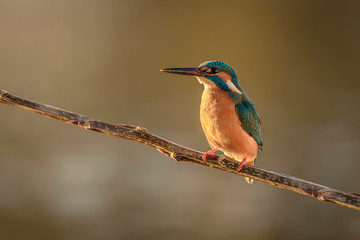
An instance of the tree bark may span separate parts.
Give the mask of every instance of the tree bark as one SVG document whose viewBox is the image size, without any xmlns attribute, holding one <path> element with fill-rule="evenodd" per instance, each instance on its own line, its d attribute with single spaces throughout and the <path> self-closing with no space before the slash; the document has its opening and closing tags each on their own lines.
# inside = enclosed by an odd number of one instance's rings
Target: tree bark
<svg viewBox="0 0 360 240">
<path fill-rule="evenodd" d="M 177 161 L 183 161 L 195 163 L 225 171 L 235 174 L 250 178 L 305 195 L 312 197 L 324 202 L 328 202 L 358 210 L 360 210 L 360 196 L 356 193 L 347 193 L 291 176 L 267 170 L 252 166 L 246 165 L 238 172 L 237 169 L 239 162 L 223 156 L 215 155 L 205 162 L 202 159 L 203 153 L 189 148 L 184 147 L 155 135 L 149 132 L 146 128 L 124 124 L 115 125 L 96 120 L 92 118 L 51 106 L 39 103 L 9 94 L 6 90 L 0 90 L 0 102 L 9 105 L 17 107 L 68 123 L 76 125 L 85 129 L 94 131 L 138 142 L 155 148 L 169 157 Z"/>
</svg>

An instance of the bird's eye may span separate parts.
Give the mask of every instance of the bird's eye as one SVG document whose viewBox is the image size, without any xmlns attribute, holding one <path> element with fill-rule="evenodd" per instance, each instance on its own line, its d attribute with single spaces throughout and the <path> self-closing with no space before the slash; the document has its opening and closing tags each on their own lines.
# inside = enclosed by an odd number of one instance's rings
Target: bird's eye
<svg viewBox="0 0 360 240">
<path fill-rule="evenodd" d="M 219 69 L 214 67 L 204 67 L 199 70 L 202 71 L 208 74 L 215 74 L 219 72 Z"/>
<path fill-rule="evenodd" d="M 211 69 L 211 73 L 214 74 L 218 73 L 219 71 L 219 69 L 214 67 L 212 68 Z"/>
</svg>

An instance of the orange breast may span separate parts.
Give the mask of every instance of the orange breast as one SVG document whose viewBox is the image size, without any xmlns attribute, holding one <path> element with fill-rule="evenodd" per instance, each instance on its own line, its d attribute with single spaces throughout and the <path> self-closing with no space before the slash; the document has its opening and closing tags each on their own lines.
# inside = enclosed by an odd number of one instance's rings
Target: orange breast
<svg viewBox="0 0 360 240">
<path fill-rule="evenodd" d="M 246 156 L 246 163 L 252 165 L 258 153 L 258 146 L 255 140 L 250 135 L 245 132 L 241 126 L 241 123 L 235 111 L 235 104 L 227 92 L 217 87 L 212 87 L 210 88 L 205 88 L 202 97 L 200 111 L 200 118 L 203 130 L 211 147 L 218 148 L 228 156 L 237 160 L 240 161 Z"/>
</svg>

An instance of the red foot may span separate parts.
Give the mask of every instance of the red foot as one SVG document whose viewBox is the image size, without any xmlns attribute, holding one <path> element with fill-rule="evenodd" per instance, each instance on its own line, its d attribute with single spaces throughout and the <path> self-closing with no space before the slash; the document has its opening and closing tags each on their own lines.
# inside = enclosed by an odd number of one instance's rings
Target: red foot
<svg viewBox="0 0 360 240">
<path fill-rule="evenodd" d="M 247 157 L 245 156 L 241 162 L 239 164 L 237 169 L 235 170 L 238 172 L 242 169 L 246 161 Z"/>
<path fill-rule="evenodd" d="M 213 149 L 207 152 L 202 155 L 202 159 L 206 162 L 207 161 L 207 157 L 208 155 L 212 155 L 219 149 L 217 148 L 213 148 Z"/>
</svg>

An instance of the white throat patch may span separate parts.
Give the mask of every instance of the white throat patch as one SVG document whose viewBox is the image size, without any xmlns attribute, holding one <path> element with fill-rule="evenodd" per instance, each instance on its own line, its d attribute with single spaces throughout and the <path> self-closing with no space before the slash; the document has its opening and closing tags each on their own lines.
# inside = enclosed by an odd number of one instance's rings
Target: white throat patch
<svg viewBox="0 0 360 240">
<path fill-rule="evenodd" d="M 226 83 L 230 90 L 237 93 L 242 94 L 242 92 L 234 85 L 232 81 L 227 81 Z"/>
<path fill-rule="evenodd" d="M 200 84 L 203 84 L 205 88 L 207 88 L 216 87 L 215 83 L 208 79 L 203 77 L 196 76 L 196 77 Z"/>
<path fill-rule="evenodd" d="M 201 85 L 202 84 L 203 84 L 205 88 L 209 88 L 216 87 L 216 84 L 212 81 L 206 78 L 197 76 L 196 77 Z M 232 81 L 228 80 L 230 81 L 226 81 L 226 83 L 229 88 L 232 92 L 235 92 L 239 94 L 242 94 L 242 92 L 234 85 Z"/>
</svg>

